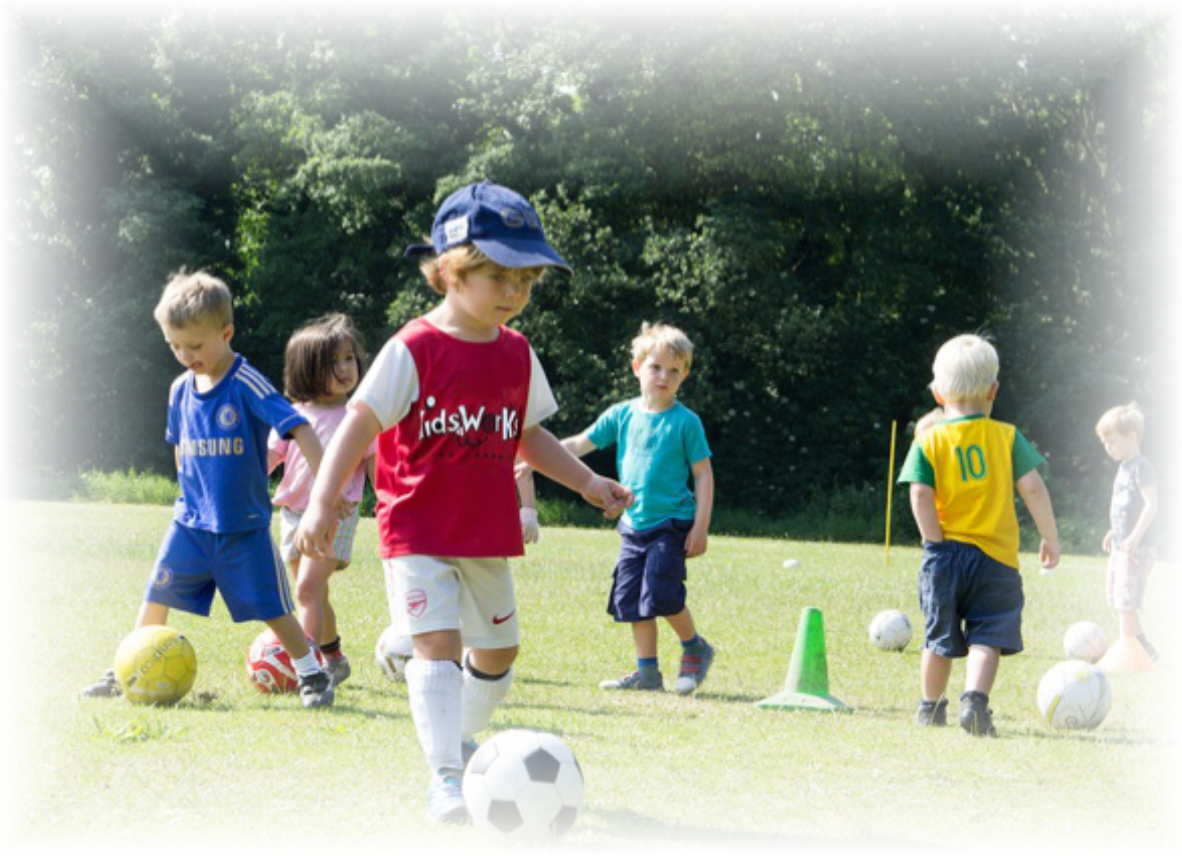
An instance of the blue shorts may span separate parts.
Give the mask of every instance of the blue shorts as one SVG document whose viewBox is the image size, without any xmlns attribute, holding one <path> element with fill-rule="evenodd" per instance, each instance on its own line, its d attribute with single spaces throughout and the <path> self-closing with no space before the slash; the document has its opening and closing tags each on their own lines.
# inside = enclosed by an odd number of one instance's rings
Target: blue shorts
<svg viewBox="0 0 1182 856">
<path fill-rule="evenodd" d="M 164 537 L 145 595 L 147 601 L 203 616 L 209 615 L 215 590 L 220 592 L 234 622 L 267 621 L 293 612 L 294 605 L 284 564 L 273 542 L 269 527 L 230 534 L 219 534 L 190 528 L 173 521 Z"/>
<path fill-rule="evenodd" d="M 618 622 L 632 622 L 679 614 L 686 606 L 686 573 L 685 542 L 693 521 L 671 519 L 648 529 L 637 531 L 620 522 L 618 527 L 622 541 L 607 610 Z"/>
<path fill-rule="evenodd" d="M 966 656 L 970 645 L 981 645 L 1000 649 L 1002 655 L 1011 655 L 1022 651 L 1021 616 L 1024 605 L 1023 585 L 1019 571 L 994 560 L 974 545 L 952 541 L 935 543 L 925 542 L 918 584 L 920 606 L 925 618 L 925 638 L 924 647 L 945 658 L 960 658 Z"/>
</svg>

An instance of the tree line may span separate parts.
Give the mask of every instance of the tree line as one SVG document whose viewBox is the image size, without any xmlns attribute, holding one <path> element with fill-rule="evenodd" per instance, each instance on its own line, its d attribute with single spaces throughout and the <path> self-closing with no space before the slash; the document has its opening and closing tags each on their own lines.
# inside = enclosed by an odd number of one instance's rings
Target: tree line
<svg viewBox="0 0 1182 856">
<path fill-rule="evenodd" d="M 1168 185 L 1161 179 L 1176 142 L 1170 59 L 1175 13 L 1166 2 L 1115 5 L 1059 4 L 865 12 L 743 6 L 672 16 L 640 7 L 627 22 L 607 13 L 382 10 L 144 11 L 22 9 L 14 13 L 19 81 L 13 257 L 19 284 L 18 383 L 19 459 L 26 467 L 170 470 L 172 454 L 162 441 L 166 390 L 176 369 L 150 314 L 167 274 L 183 265 L 221 274 L 237 292 L 235 346 L 278 382 L 285 338 L 308 319 L 332 310 L 351 314 L 374 352 L 397 327 L 433 302 L 401 248 L 425 235 L 438 202 L 455 187 L 486 178 L 517 189 L 536 203 L 550 238 L 577 271 L 545 280 L 517 326 L 532 339 L 562 405 L 549 425 L 559 436 L 581 430 L 608 404 L 635 393 L 626 348 L 644 319 L 682 326 L 698 347 L 683 399 L 702 416 L 712 443 L 720 504 L 776 516 L 816 497 L 883 488 L 892 421 L 904 447 L 907 425 L 933 405 L 926 391 L 935 348 L 956 332 L 986 331 L 1002 354 L 1002 386 L 995 416 L 1016 423 L 1049 459 L 1049 479 L 1059 505 L 1102 516 L 1112 471 L 1091 429 L 1105 407 L 1136 398 L 1149 414 L 1148 447 L 1165 452 L 1167 331 Z"/>
</svg>

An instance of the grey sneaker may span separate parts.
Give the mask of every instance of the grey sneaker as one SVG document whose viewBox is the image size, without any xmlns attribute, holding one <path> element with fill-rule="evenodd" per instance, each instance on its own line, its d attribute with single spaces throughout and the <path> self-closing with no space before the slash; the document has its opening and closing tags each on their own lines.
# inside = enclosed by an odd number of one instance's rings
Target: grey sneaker
<svg viewBox="0 0 1182 856">
<path fill-rule="evenodd" d="M 978 691 L 966 691 L 960 698 L 960 710 L 959 719 L 961 727 L 970 735 L 996 737 L 997 733 L 992 722 L 992 712 L 988 707 L 988 695 Z"/>
<path fill-rule="evenodd" d="M 347 657 L 343 655 L 337 656 L 326 656 L 324 666 L 332 681 L 332 687 L 337 687 L 350 677 L 351 673 L 351 667 Z"/>
<path fill-rule="evenodd" d="M 610 690 L 664 691 L 663 675 L 658 671 L 645 677 L 639 670 L 618 679 L 602 681 L 599 685 L 601 689 Z"/>
<path fill-rule="evenodd" d="M 947 726 L 947 709 L 948 701 L 945 697 L 934 702 L 921 699 L 916 715 L 916 723 L 921 726 Z"/>
<path fill-rule="evenodd" d="M 303 705 L 307 708 L 332 706 L 335 698 L 332 679 L 327 671 L 322 670 L 308 675 L 299 677 L 298 689 Z"/>
<path fill-rule="evenodd" d="M 698 654 L 683 653 L 681 660 L 678 678 L 675 684 L 675 692 L 681 695 L 690 695 L 703 683 L 712 664 L 715 653 L 715 649 L 703 640 L 703 650 Z"/>
<path fill-rule="evenodd" d="M 462 771 L 441 768 L 433 777 L 427 793 L 428 817 L 432 822 L 450 824 L 463 824 L 468 822 L 470 818 L 463 796 L 461 784 Z"/>
<path fill-rule="evenodd" d="M 122 696 L 122 688 L 114 673 L 113 669 L 109 669 L 98 682 L 84 689 L 81 693 L 81 697 L 98 698 L 113 698 Z"/>
</svg>

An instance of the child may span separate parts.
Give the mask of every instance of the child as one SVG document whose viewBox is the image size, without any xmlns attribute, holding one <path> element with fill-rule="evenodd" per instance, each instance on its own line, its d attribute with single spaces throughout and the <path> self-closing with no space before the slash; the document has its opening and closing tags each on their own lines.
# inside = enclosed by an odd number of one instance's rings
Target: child
<svg viewBox="0 0 1182 856">
<path fill-rule="evenodd" d="M 1149 461 L 1140 451 L 1144 428 L 1144 416 L 1135 403 L 1112 408 L 1103 414 L 1095 429 L 1109 456 L 1119 463 L 1110 506 L 1110 528 L 1103 538 L 1102 547 L 1109 555 L 1106 590 L 1108 602 L 1118 613 L 1121 637 L 1136 637 L 1151 659 L 1158 660 L 1158 653 L 1144 633 L 1138 614 L 1143 602 L 1149 575 L 1155 560 L 1155 519 L 1158 507 L 1158 494 L 1155 473 Z"/>
<path fill-rule="evenodd" d="M 438 306 L 404 326 L 382 349 L 351 400 L 345 420 L 331 441 L 296 538 L 297 548 L 307 556 L 328 556 L 335 522 L 331 502 L 377 436 L 376 470 L 377 516 L 393 624 L 414 640 L 414 654 L 405 671 L 413 721 L 432 775 L 427 794 L 428 816 L 434 821 L 461 823 L 468 819 L 460 784 L 464 762 L 476 748 L 474 738 L 509 691 L 518 649 L 518 615 L 508 557 L 523 555 L 522 529 L 515 490 L 514 461 L 517 456 L 611 514 L 618 514 L 632 499 L 622 486 L 596 475 L 573 456 L 539 423 L 557 409 L 542 369 L 526 338 L 504 326 L 527 307 L 533 287 L 548 267 L 571 268 L 547 243 L 536 211 L 523 197 L 505 187 L 484 183 L 464 187 L 445 200 L 434 221 L 430 244 L 409 247 L 407 256 L 429 256 L 420 267 L 429 285 L 444 298 Z"/>
<path fill-rule="evenodd" d="M 564 439 L 563 444 L 578 456 L 615 444 L 619 478 L 635 495 L 635 503 L 620 521 L 621 547 L 607 609 L 617 622 L 631 624 L 638 669 L 619 679 L 602 682 L 601 688 L 615 690 L 664 690 L 663 678 L 658 665 L 658 617 L 663 617 L 681 640 L 683 651 L 675 691 L 681 695 L 692 694 L 704 681 L 714 658 L 714 648 L 698 634 L 686 601 L 686 560 L 706 553 L 714 490 L 710 448 L 700 419 L 676 399 L 678 390 L 689 374 L 694 346 L 683 332 L 669 325 L 645 323 L 632 344 L 632 371 L 640 385 L 640 397 L 611 406 L 582 434 Z M 694 489 L 687 487 L 692 474 Z"/>
<path fill-rule="evenodd" d="M 272 470 L 283 462 L 285 470 L 272 502 L 281 510 L 281 551 L 296 582 L 296 597 L 304 630 L 319 646 L 335 688 L 351 675 L 350 663 L 343 653 L 334 610 L 329 598 L 329 575 L 349 566 L 367 470 L 372 475 L 374 447 L 369 449 L 364 460 L 349 477 L 340 496 L 343 503 L 332 556 L 323 560 L 300 555 L 295 546 L 295 533 L 309 498 L 314 474 L 299 448 L 273 430 L 269 439 L 269 465 Z M 306 419 L 325 447 L 345 416 L 348 398 L 357 386 L 365 368 L 365 353 L 359 336 L 346 315 L 332 314 L 316 320 L 292 335 L 285 350 L 285 394 L 294 404 L 295 410 Z"/>
<path fill-rule="evenodd" d="M 329 675 L 321 668 L 294 613 L 285 571 L 270 536 L 271 506 L 268 494 L 266 437 L 271 428 L 295 441 L 314 471 L 323 452 L 314 431 L 260 373 L 230 348 L 234 332 L 230 291 L 222 281 L 204 272 L 181 271 L 171 277 L 155 310 L 155 317 L 175 357 L 187 369 L 171 386 L 166 438 L 174 447 L 181 493 L 175 505 L 174 517 L 159 552 L 135 626 L 165 625 L 171 607 L 208 617 L 215 590 L 220 592 L 234 621 L 262 620 L 272 629 L 290 655 L 299 676 L 299 691 L 304 707 L 330 706 L 335 699 Z M 88 697 L 112 697 L 122 693 L 112 670 L 83 693 Z"/>
<path fill-rule="evenodd" d="M 1044 568 L 1053 568 L 1059 561 L 1057 528 L 1049 494 L 1036 468 L 1044 460 L 1013 426 L 989 418 L 998 389 L 998 355 L 991 344 L 977 335 L 961 335 L 942 345 L 933 364 L 932 394 L 945 411 L 943 421 L 916 435 L 898 481 L 910 484 L 911 507 L 925 546 L 919 578 L 920 604 L 925 617 L 925 640 L 921 663 L 921 701 L 916 717 L 920 725 L 946 725 L 946 691 L 953 659 L 967 657 L 965 692 L 960 697 L 960 724 L 970 735 L 995 736 L 989 698 L 1001 657 L 1022 651 L 1021 620 L 1024 598 L 1019 568 L 1019 529 L 1013 495 L 1016 486 L 1042 537 L 1039 555 Z"/>
</svg>

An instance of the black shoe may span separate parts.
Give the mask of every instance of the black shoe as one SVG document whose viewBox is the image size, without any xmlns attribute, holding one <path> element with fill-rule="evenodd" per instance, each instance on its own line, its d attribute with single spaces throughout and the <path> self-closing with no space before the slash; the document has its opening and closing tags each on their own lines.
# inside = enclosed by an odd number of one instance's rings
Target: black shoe
<svg viewBox="0 0 1182 856">
<path fill-rule="evenodd" d="M 1144 634 L 1141 634 L 1136 637 L 1144 650 L 1151 660 L 1156 661 L 1159 659 L 1159 653 L 1153 645 L 1149 641 Z"/>
<path fill-rule="evenodd" d="M 309 708 L 316 707 L 327 707 L 333 704 L 335 695 L 332 685 L 332 680 L 328 673 L 322 670 L 308 675 L 300 676 L 298 686 L 299 693 L 304 706 Z"/>
<path fill-rule="evenodd" d="M 81 697 L 100 698 L 113 698 L 122 696 L 122 687 L 115 675 L 113 670 L 108 670 L 98 682 L 84 689 L 81 693 Z"/>
<path fill-rule="evenodd" d="M 996 731 L 992 722 L 992 712 L 988 707 L 988 695 L 978 691 L 966 691 L 960 698 L 960 710 L 959 719 L 961 727 L 970 735 L 996 737 Z"/>
<path fill-rule="evenodd" d="M 942 698 L 935 702 L 922 700 L 919 705 L 916 715 L 916 723 L 921 726 L 947 726 L 947 717 L 946 713 L 948 702 L 947 698 Z"/>
</svg>

